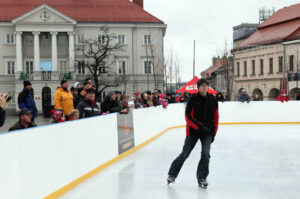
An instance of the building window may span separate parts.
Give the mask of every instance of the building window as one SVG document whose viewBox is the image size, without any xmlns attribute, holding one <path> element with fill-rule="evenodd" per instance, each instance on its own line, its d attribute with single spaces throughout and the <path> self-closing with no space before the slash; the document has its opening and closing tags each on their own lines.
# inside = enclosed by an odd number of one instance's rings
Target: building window
<svg viewBox="0 0 300 199">
<path fill-rule="evenodd" d="M 33 61 L 26 61 L 25 64 L 25 74 L 33 74 Z"/>
<path fill-rule="evenodd" d="M 262 59 L 260 59 L 260 74 L 263 75 L 264 73 L 264 60 Z"/>
<path fill-rule="evenodd" d="M 252 75 L 255 75 L 255 60 L 252 60 Z"/>
<path fill-rule="evenodd" d="M 240 64 L 241 63 L 237 62 L 237 76 L 240 76 Z"/>
<path fill-rule="evenodd" d="M 152 69 L 152 62 L 150 61 L 144 61 L 144 68 L 145 74 L 151 74 L 152 72 L 151 67 Z"/>
<path fill-rule="evenodd" d="M 7 34 L 6 37 L 6 44 L 15 44 L 15 39 L 14 34 Z"/>
<path fill-rule="evenodd" d="M 289 70 L 292 71 L 294 70 L 294 55 L 290 55 L 289 58 Z"/>
<path fill-rule="evenodd" d="M 60 74 L 67 74 L 68 72 L 68 68 L 67 61 L 60 61 L 59 64 L 60 62 L 59 67 Z"/>
<path fill-rule="evenodd" d="M 31 35 L 25 35 L 24 38 L 24 44 L 27 45 L 32 45 L 33 43 L 33 36 Z"/>
<path fill-rule="evenodd" d="M 78 35 L 77 38 L 77 44 L 84 44 L 85 41 L 84 36 L 85 35 Z"/>
<path fill-rule="evenodd" d="M 125 44 L 125 35 L 118 35 L 118 44 L 123 45 Z"/>
<path fill-rule="evenodd" d="M 244 76 L 247 76 L 247 62 L 245 60 L 244 65 Z"/>
<path fill-rule="evenodd" d="M 147 45 L 151 45 L 151 35 L 144 35 L 144 44 Z"/>
<path fill-rule="evenodd" d="M 118 64 L 118 74 L 126 74 L 126 61 L 119 61 Z"/>
<path fill-rule="evenodd" d="M 51 42 L 51 35 L 47 33 L 42 33 L 41 36 L 41 44 L 44 45 L 49 45 Z"/>
<path fill-rule="evenodd" d="M 273 58 L 269 58 L 269 73 L 272 74 L 273 72 Z"/>
<path fill-rule="evenodd" d="M 58 35 L 58 45 L 67 45 L 68 43 L 68 39 L 67 35 Z"/>
<path fill-rule="evenodd" d="M 15 74 L 15 62 L 13 61 L 8 61 L 7 64 L 7 73 L 8 75 L 12 75 Z"/>
<path fill-rule="evenodd" d="M 283 72 L 283 56 L 281 56 L 278 58 L 279 66 L 279 71 L 277 72 Z"/>
<path fill-rule="evenodd" d="M 78 62 L 78 74 L 85 74 L 85 65 L 84 61 L 80 61 L 82 62 Z"/>
<path fill-rule="evenodd" d="M 98 39 L 99 44 L 104 44 L 105 42 L 105 35 L 100 35 L 99 34 Z"/>
</svg>

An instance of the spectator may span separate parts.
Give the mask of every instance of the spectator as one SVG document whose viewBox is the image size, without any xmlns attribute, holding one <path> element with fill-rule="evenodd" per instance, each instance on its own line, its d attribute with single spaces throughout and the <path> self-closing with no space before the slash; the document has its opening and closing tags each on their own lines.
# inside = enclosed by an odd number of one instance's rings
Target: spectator
<svg viewBox="0 0 300 199">
<path fill-rule="evenodd" d="M 184 101 L 187 102 L 188 102 L 190 98 L 190 94 L 188 92 L 184 92 L 184 96 L 182 97 L 184 97 Z"/>
<path fill-rule="evenodd" d="M 10 100 L 9 96 L 6 94 L 0 94 L 0 127 L 4 125 L 5 121 L 6 114 L 5 110 Z"/>
<path fill-rule="evenodd" d="M 82 88 L 82 84 L 80 82 L 76 82 L 74 85 L 74 87 L 76 90 L 80 88 Z"/>
<path fill-rule="evenodd" d="M 30 110 L 25 108 L 26 109 L 21 109 L 19 113 L 19 121 L 9 128 L 9 131 L 11 131 L 23 129 L 34 127 L 38 126 L 32 122 L 32 115 Z"/>
<path fill-rule="evenodd" d="M 79 116 L 81 118 L 86 118 L 96 116 L 100 114 L 100 110 L 96 103 L 95 102 L 95 91 L 91 88 L 89 89 L 87 89 L 86 92 L 85 98 L 81 101 L 77 107 L 80 113 Z"/>
<path fill-rule="evenodd" d="M 77 94 L 77 90 L 72 86 L 70 89 L 71 94 L 72 92 L 73 97 L 75 97 L 73 96 Z"/>
<path fill-rule="evenodd" d="M 168 104 L 165 100 L 165 95 L 162 93 L 160 96 L 160 102 L 163 106 L 163 108 L 167 108 Z"/>
<path fill-rule="evenodd" d="M 121 100 L 122 92 L 120 91 L 115 91 L 117 100 L 120 102 Z"/>
<path fill-rule="evenodd" d="M 144 92 L 141 94 L 142 100 L 141 98 L 142 103 L 142 107 L 144 108 L 149 107 L 148 100 L 148 96 L 146 92 Z"/>
<path fill-rule="evenodd" d="M 179 103 L 185 103 L 185 101 L 184 96 L 180 96 L 179 101 Z"/>
<path fill-rule="evenodd" d="M 152 91 L 153 97 L 153 106 L 157 106 L 161 105 L 160 98 L 160 94 L 158 90 L 154 90 Z"/>
<path fill-rule="evenodd" d="M 178 93 L 178 96 L 175 98 L 177 103 L 178 102 L 179 102 L 182 101 L 181 96 L 182 98 L 182 93 Z M 181 103 L 182 103 L 183 102 L 181 102 Z"/>
<path fill-rule="evenodd" d="M 136 108 L 135 107 L 134 101 L 129 101 L 128 106 L 129 104 L 129 108 L 132 110 Z"/>
<path fill-rule="evenodd" d="M 288 90 L 284 89 L 280 92 L 282 93 L 276 98 L 277 101 L 281 101 L 283 104 L 284 101 L 288 102 L 290 99 L 288 95 L 287 96 L 287 91 Z"/>
<path fill-rule="evenodd" d="M 92 88 L 92 84 L 88 82 L 85 82 L 84 84 L 83 91 L 84 89 L 84 93 L 86 93 L 86 90 Z"/>
<path fill-rule="evenodd" d="M 68 89 L 68 83 L 66 80 L 62 80 L 61 83 L 61 87 L 58 87 L 56 92 L 54 96 L 54 108 L 57 109 L 63 109 L 66 120 L 68 120 L 68 115 L 70 111 L 74 109 L 73 95 L 72 94 Z"/>
<path fill-rule="evenodd" d="M 84 92 L 83 88 L 79 88 L 77 89 L 78 93 L 78 94 L 74 96 L 74 101 L 73 99 L 74 107 L 77 107 L 79 103 L 83 100 L 85 96 L 85 92 Z"/>
<path fill-rule="evenodd" d="M 108 113 L 106 114 L 110 113 L 121 112 L 121 107 L 116 98 L 116 95 L 114 91 L 109 91 L 107 94 L 107 95 L 105 99 L 101 104 L 102 113 Z"/>
<path fill-rule="evenodd" d="M 89 77 L 85 79 L 85 82 L 89 83 L 92 87 L 93 82 L 92 84 L 92 78 Z"/>
<path fill-rule="evenodd" d="M 18 100 L 18 105 L 19 109 L 27 109 L 31 111 L 32 117 L 32 121 L 34 124 L 34 118 L 36 118 L 38 113 L 34 99 L 32 85 L 30 81 L 24 81 L 23 83 L 24 87 L 23 91 L 19 93 Z"/>
<path fill-rule="evenodd" d="M 129 106 L 128 102 L 129 100 L 129 96 L 125 95 L 123 95 L 121 96 L 120 105 L 122 110 L 126 109 L 128 114 L 129 111 Z"/>
<path fill-rule="evenodd" d="M 147 91 L 147 103 L 149 106 L 149 107 L 153 106 L 153 94 L 149 91 Z"/>
<path fill-rule="evenodd" d="M 261 101 L 260 97 L 258 97 L 260 96 L 256 94 L 253 100 L 254 101 Z"/>
<path fill-rule="evenodd" d="M 172 92 L 171 95 L 170 99 L 168 103 L 170 104 L 177 103 L 175 97 L 175 92 Z"/>
<path fill-rule="evenodd" d="M 245 103 L 243 102 L 245 102 L 249 103 L 251 100 L 250 96 L 248 95 L 245 89 L 244 90 L 243 88 L 242 93 L 239 97 L 238 101 Z"/>
<path fill-rule="evenodd" d="M 49 122 L 52 124 L 65 122 L 64 110 L 60 109 L 54 109 L 56 110 L 51 110 L 51 116 L 52 120 Z"/>
<path fill-rule="evenodd" d="M 69 115 L 69 121 L 73 121 L 74 120 L 79 119 L 80 113 L 78 109 L 73 109 L 75 110 L 70 111 L 68 117 Z"/>
<path fill-rule="evenodd" d="M 222 93 L 218 92 L 217 97 L 216 95 L 216 100 L 219 102 L 223 102 L 227 100 L 224 99 L 224 95 L 223 97 Z"/>
</svg>

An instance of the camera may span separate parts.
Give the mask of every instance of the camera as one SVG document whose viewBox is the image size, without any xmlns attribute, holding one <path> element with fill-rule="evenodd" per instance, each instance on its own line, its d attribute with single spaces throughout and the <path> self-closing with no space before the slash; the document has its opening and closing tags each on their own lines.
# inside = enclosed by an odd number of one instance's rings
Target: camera
<svg viewBox="0 0 300 199">
<path fill-rule="evenodd" d="M 8 102 L 12 100 L 12 97 L 10 96 L 8 96 L 6 101 Z"/>
</svg>

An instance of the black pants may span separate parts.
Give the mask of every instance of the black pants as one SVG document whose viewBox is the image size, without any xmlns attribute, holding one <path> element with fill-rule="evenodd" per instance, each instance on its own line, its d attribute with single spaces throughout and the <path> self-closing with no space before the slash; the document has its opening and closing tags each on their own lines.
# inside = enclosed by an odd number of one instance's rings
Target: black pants
<svg viewBox="0 0 300 199">
<path fill-rule="evenodd" d="M 212 136 L 208 136 L 206 137 L 200 138 L 196 136 L 187 136 L 185 140 L 185 141 L 182 152 L 173 162 L 170 168 L 168 175 L 176 178 L 178 175 L 185 161 L 189 156 L 194 147 L 199 139 L 200 139 L 202 145 L 201 158 L 199 162 L 197 172 L 197 176 L 196 174 L 197 179 L 201 178 L 206 179 L 209 173 L 210 150 Z"/>
</svg>

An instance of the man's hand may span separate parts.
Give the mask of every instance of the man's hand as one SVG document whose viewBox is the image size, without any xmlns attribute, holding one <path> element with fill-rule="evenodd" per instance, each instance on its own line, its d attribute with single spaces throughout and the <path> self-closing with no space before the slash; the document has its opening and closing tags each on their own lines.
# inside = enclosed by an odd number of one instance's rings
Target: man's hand
<svg viewBox="0 0 300 199">
<path fill-rule="evenodd" d="M 211 133 L 210 129 L 209 129 L 205 126 L 203 126 L 202 129 L 201 129 L 203 134 L 206 135 L 211 135 Z"/>
<path fill-rule="evenodd" d="M 7 100 L 8 96 L 7 94 L 0 94 L 0 107 L 4 110 L 5 110 L 8 104 Z"/>
</svg>

